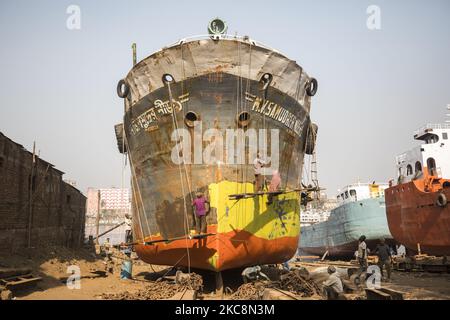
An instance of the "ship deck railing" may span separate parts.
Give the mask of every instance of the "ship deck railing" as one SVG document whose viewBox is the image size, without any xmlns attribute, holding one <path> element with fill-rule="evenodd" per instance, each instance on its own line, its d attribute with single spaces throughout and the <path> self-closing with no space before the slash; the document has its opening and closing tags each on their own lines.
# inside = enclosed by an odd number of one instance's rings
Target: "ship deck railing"
<svg viewBox="0 0 450 320">
<path fill-rule="evenodd" d="M 414 135 L 418 135 L 424 133 L 428 129 L 434 129 L 438 130 L 443 129 L 450 129 L 450 123 L 440 124 L 435 124 L 429 123 L 415 131 L 414 134 Z"/>
<path fill-rule="evenodd" d="M 201 35 L 196 35 L 183 38 L 174 43 L 165 47 L 161 50 L 179 45 L 190 42 L 202 40 L 208 40 L 212 39 L 217 40 L 237 40 L 243 42 L 250 43 L 254 46 L 256 46 L 278 53 L 282 54 L 281 52 L 259 41 L 253 39 L 246 35 L 242 36 L 225 34 L 215 35 L 209 35 L 203 34 Z"/>
</svg>

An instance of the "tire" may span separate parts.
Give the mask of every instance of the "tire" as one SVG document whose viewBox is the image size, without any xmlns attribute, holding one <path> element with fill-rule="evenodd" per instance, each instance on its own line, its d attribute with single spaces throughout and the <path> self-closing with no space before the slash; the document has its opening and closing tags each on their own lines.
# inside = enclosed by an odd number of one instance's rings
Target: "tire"
<svg viewBox="0 0 450 320">
<path fill-rule="evenodd" d="M 447 199 L 444 193 L 440 193 L 437 198 L 436 203 L 439 207 L 445 207 L 447 204 Z"/>
<path fill-rule="evenodd" d="M 307 95 L 311 97 L 313 96 L 317 93 L 318 87 L 318 83 L 316 79 L 315 78 L 311 78 L 306 84 L 305 88 Z"/>
<path fill-rule="evenodd" d="M 125 98 L 128 96 L 130 89 L 128 85 L 125 81 L 126 80 L 122 79 L 118 82 L 117 89 L 117 93 L 120 98 Z"/>
</svg>

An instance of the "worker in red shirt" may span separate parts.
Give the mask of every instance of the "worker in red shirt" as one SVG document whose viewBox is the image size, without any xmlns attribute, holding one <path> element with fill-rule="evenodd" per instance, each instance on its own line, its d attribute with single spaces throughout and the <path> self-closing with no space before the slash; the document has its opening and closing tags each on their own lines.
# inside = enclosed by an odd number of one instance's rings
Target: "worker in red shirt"
<svg viewBox="0 0 450 320">
<path fill-rule="evenodd" d="M 197 192 L 196 197 L 193 201 L 192 205 L 194 210 L 195 216 L 195 222 L 196 230 L 197 234 L 205 233 L 207 232 L 207 228 L 206 215 L 208 210 L 207 210 L 209 205 L 207 200 L 203 193 L 201 192 Z"/>
</svg>

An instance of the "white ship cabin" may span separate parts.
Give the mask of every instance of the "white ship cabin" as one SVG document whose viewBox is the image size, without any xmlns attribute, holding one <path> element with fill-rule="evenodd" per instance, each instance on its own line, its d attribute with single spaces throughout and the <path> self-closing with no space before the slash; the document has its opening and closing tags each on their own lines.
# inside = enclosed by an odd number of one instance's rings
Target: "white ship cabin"
<svg viewBox="0 0 450 320">
<path fill-rule="evenodd" d="M 351 202 L 354 202 L 366 199 L 384 197 L 384 190 L 388 188 L 388 184 L 382 183 L 384 184 L 368 183 L 356 183 L 347 186 L 337 191 L 340 193 L 337 196 L 338 204 L 340 205 Z"/>
<path fill-rule="evenodd" d="M 414 139 L 424 142 L 422 144 L 396 157 L 397 175 L 398 179 L 397 183 L 405 183 L 418 178 L 422 177 L 422 173 L 425 171 L 427 175 L 442 178 L 446 178 L 450 177 L 450 142 L 449 138 L 450 134 L 450 124 L 427 124 L 426 126 L 418 130 L 414 134 Z"/>
</svg>

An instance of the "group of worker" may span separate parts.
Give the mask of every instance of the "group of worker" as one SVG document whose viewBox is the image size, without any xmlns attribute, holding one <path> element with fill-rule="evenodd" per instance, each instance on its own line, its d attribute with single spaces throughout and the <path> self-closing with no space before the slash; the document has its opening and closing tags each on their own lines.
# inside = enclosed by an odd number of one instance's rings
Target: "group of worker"
<svg viewBox="0 0 450 320">
<path fill-rule="evenodd" d="M 378 258 L 378 266 L 381 273 L 381 278 L 390 283 L 391 277 L 393 253 L 390 248 L 386 243 L 385 239 L 381 238 L 374 252 Z M 328 279 L 323 284 L 323 295 L 329 300 L 336 300 L 343 292 L 343 286 L 342 281 L 338 275 L 335 266 L 329 266 L 327 271 L 329 275 Z M 357 251 L 355 254 L 357 258 L 359 267 L 358 274 L 360 279 L 365 279 L 368 267 L 368 256 L 369 250 L 365 241 L 366 237 L 363 235 L 359 238 Z M 384 269 L 386 270 L 387 278 L 384 278 Z"/>
</svg>

